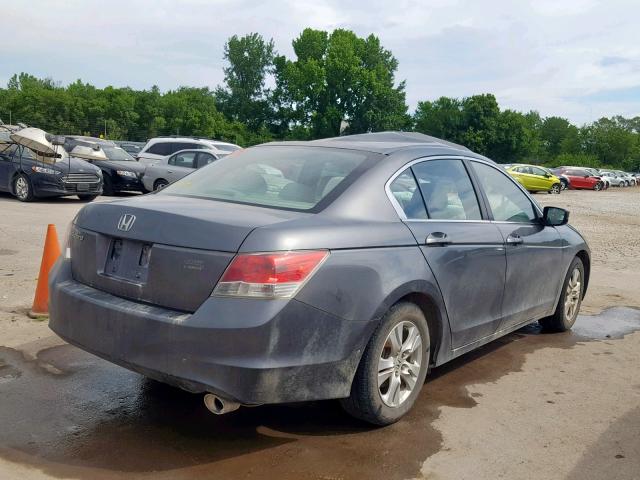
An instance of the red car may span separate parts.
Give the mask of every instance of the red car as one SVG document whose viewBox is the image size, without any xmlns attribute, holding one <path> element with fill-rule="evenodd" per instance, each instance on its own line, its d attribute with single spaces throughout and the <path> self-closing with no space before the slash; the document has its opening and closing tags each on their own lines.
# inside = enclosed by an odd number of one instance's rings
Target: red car
<svg viewBox="0 0 640 480">
<path fill-rule="evenodd" d="M 591 173 L 584 169 L 576 168 L 561 168 L 559 172 L 569 178 L 571 189 L 590 189 L 598 191 L 602 189 L 604 185 L 604 183 L 600 177 L 592 175 Z"/>
</svg>

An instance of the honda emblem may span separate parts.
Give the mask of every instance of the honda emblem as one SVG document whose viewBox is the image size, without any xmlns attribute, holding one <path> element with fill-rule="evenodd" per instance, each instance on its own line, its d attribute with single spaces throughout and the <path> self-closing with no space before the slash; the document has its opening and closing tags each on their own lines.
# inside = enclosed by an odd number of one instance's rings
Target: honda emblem
<svg viewBox="0 0 640 480">
<path fill-rule="evenodd" d="M 118 230 L 125 231 L 125 232 L 129 231 L 132 227 L 136 219 L 135 215 L 131 214 L 125 214 L 121 216 L 117 225 Z"/>
</svg>

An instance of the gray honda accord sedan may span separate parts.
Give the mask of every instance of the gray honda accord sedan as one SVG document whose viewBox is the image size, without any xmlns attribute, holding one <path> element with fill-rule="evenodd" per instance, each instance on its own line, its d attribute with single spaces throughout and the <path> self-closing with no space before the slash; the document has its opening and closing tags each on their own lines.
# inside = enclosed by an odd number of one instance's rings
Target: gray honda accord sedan
<svg viewBox="0 0 640 480">
<path fill-rule="evenodd" d="M 84 206 L 71 225 L 64 253 L 50 276 L 50 327 L 65 340 L 91 353 L 152 378 L 203 395 L 206 406 L 215 413 L 226 413 L 241 406 L 338 398 L 349 413 L 380 426 L 398 420 L 413 406 L 429 370 L 536 320 L 547 330 L 564 331 L 574 324 L 589 280 L 590 251 L 583 237 L 567 223 L 568 211 L 551 207 L 541 209 L 526 191 L 494 162 L 458 145 L 420 134 L 385 132 L 306 142 L 272 143 L 250 148 L 213 163 L 155 194 Z"/>
</svg>

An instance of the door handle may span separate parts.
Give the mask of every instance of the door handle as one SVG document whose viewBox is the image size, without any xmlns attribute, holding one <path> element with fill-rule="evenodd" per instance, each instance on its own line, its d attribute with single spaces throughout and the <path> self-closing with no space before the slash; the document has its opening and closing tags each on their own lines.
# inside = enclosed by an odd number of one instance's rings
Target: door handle
<svg viewBox="0 0 640 480">
<path fill-rule="evenodd" d="M 425 242 L 427 246 L 443 246 L 452 243 L 448 237 L 446 233 L 440 232 L 433 232 L 428 235 Z"/>
<path fill-rule="evenodd" d="M 167 173 L 175 173 L 171 170 L 167 170 Z"/>
<path fill-rule="evenodd" d="M 511 234 L 507 237 L 506 242 L 508 244 L 516 245 L 518 244 L 522 244 L 523 240 L 521 236 L 517 234 Z"/>
</svg>

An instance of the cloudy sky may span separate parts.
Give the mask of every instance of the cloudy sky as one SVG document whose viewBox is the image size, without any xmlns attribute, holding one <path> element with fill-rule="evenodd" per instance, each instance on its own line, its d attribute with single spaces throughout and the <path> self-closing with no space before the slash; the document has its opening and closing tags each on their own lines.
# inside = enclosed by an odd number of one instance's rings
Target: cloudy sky
<svg viewBox="0 0 640 480">
<path fill-rule="evenodd" d="M 407 98 L 412 111 L 418 101 L 446 96 L 459 97 L 488 92 L 495 93 L 502 107 L 526 111 L 536 109 L 543 115 L 562 115 L 579 124 L 609 115 L 640 116 L 640 0 L 392 0 L 322 0 L 256 1 L 242 0 L 136 1 L 54 0 L 4 1 L 0 5 L 3 40 L 0 44 L 0 84 L 5 84 L 12 74 L 21 71 L 67 83 L 79 78 L 93 84 L 148 88 L 156 83 L 163 91 L 181 85 L 214 87 L 222 81 L 223 44 L 230 35 L 257 32 L 275 41 L 278 52 L 292 56 L 291 42 L 306 26 L 320 29 L 349 28 L 361 35 L 375 33 L 399 60 L 398 78 L 407 80 Z"/>
</svg>

